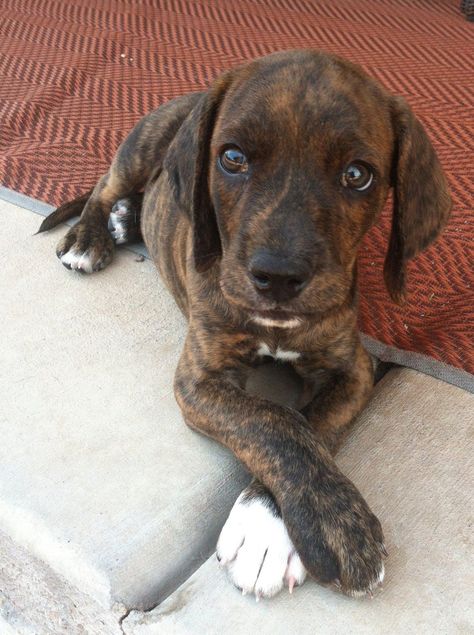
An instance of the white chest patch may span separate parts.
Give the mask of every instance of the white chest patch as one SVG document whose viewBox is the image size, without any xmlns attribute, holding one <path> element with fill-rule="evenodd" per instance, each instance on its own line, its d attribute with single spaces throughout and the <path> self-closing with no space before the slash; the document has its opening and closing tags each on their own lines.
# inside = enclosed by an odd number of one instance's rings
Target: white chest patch
<svg viewBox="0 0 474 635">
<path fill-rule="evenodd" d="M 287 351 L 283 350 L 279 347 L 277 347 L 276 351 L 272 352 L 269 347 L 266 343 L 261 343 L 258 349 L 257 354 L 260 356 L 270 356 L 276 360 L 287 361 L 294 361 L 298 359 L 301 355 L 300 353 L 293 351 Z"/>
</svg>

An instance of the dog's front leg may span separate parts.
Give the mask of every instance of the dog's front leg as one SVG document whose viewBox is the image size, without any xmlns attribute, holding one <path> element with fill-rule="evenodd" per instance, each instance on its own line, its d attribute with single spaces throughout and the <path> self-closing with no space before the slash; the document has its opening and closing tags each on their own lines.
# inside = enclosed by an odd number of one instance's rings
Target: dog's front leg
<svg viewBox="0 0 474 635">
<path fill-rule="evenodd" d="M 305 417 L 293 410 L 247 394 L 235 380 L 238 366 L 232 367 L 231 360 L 227 359 L 225 369 L 206 369 L 202 359 L 196 360 L 189 338 L 176 373 L 175 388 L 176 396 L 188 424 L 229 447 L 259 481 L 272 492 L 276 505 L 281 511 L 285 527 L 304 565 L 317 580 L 326 584 L 336 582 L 349 594 L 368 593 L 379 581 L 383 572 L 382 554 L 383 538 L 380 524 L 355 487 L 338 469 L 329 452 Z M 269 575 L 265 562 L 257 562 L 243 587 L 245 591 L 259 592 L 261 578 Z M 262 591 L 262 595 L 274 593 L 267 586 Z M 239 584 L 238 578 L 233 575 L 235 583 Z"/>
<path fill-rule="evenodd" d="M 219 537 L 216 554 L 223 562 L 235 583 L 247 590 L 255 582 L 255 562 L 264 562 L 265 577 L 260 575 L 253 589 L 256 595 L 270 596 L 276 594 L 286 583 L 290 590 L 304 581 L 306 572 L 289 537 L 278 505 L 270 491 L 255 478 L 237 499 Z M 349 371 L 333 374 L 303 411 L 311 428 L 317 435 L 317 439 L 334 455 L 338 449 L 354 418 L 362 409 L 372 389 L 373 381 L 372 363 L 364 348 L 358 346 L 348 367 Z M 315 383 L 311 373 L 307 367 L 298 369 L 310 384 Z"/>
<path fill-rule="evenodd" d="M 346 363 L 346 368 L 337 372 L 333 372 L 325 385 L 319 390 L 314 398 L 306 405 L 302 411 L 312 428 L 317 434 L 318 438 L 334 456 L 340 447 L 356 416 L 360 413 L 367 402 L 373 387 L 374 376 L 372 360 L 359 342 L 350 361 Z M 296 370 L 304 377 L 308 373 L 296 366 Z"/>
<path fill-rule="evenodd" d="M 114 179 L 113 172 L 108 172 L 95 187 L 81 214 L 79 222 L 69 229 L 67 233 L 57 245 L 56 254 L 65 267 L 87 273 L 91 273 L 102 269 L 107 266 L 112 259 L 115 246 L 111 235 L 108 230 L 108 220 L 112 206 L 122 195 L 121 187 L 113 187 L 114 183 L 120 183 L 118 179 Z"/>
</svg>

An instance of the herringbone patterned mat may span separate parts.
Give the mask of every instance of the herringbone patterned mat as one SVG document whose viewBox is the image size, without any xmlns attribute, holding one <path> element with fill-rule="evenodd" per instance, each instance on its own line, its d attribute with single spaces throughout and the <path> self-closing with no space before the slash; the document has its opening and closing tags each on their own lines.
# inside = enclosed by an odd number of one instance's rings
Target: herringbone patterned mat
<svg viewBox="0 0 474 635">
<path fill-rule="evenodd" d="M 365 242 L 360 256 L 361 329 L 375 339 L 403 350 L 421 352 L 461 369 L 474 373 L 474 24 L 468 23 L 458 9 L 458 0 L 239 0 L 140 0 L 0 0 L 0 182 L 5 186 L 56 205 L 88 189 L 106 169 L 119 143 L 140 116 L 176 95 L 205 87 L 219 72 L 242 61 L 280 49 L 300 47 L 322 48 L 358 62 L 390 89 L 405 96 L 427 128 L 447 172 L 454 201 L 454 215 L 441 241 L 410 264 L 410 297 L 403 309 L 392 304 L 383 286 L 382 267 L 390 219 L 389 207 Z"/>
</svg>

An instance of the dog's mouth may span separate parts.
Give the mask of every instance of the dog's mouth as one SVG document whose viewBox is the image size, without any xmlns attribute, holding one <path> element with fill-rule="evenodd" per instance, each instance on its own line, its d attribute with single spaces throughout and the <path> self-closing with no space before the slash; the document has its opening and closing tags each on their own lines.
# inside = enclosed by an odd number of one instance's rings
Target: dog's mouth
<svg viewBox="0 0 474 635">
<path fill-rule="evenodd" d="M 241 293 L 230 290 L 224 280 L 220 280 L 219 282 L 222 293 L 227 302 L 245 313 L 248 320 L 262 326 L 286 328 L 294 328 L 303 323 L 308 316 L 293 310 L 289 307 L 282 308 L 276 301 L 272 301 L 260 299 L 257 303 L 251 302 Z M 262 305 L 269 308 L 261 308 Z"/>
<path fill-rule="evenodd" d="M 290 328 L 294 328 L 298 326 L 302 323 L 302 318 L 286 311 L 275 309 L 276 310 L 253 311 L 251 317 L 252 321 L 263 326 L 271 327 Z"/>
</svg>

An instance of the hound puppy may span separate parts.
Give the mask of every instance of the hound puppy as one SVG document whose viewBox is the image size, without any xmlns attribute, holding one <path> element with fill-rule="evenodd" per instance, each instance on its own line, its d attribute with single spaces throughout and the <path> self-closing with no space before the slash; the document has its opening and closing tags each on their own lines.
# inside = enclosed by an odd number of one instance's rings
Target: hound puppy
<svg viewBox="0 0 474 635">
<path fill-rule="evenodd" d="M 374 383 L 371 360 L 360 344 L 357 328 L 356 256 L 361 240 L 382 209 L 390 187 L 394 188 L 393 226 L 384 271 L 386 284 L 394 301 L 403 298 L 406 261 L 434 240 L 448 219 L 450 200 L 441 167 L 423 128 L 403 99 L 391 96 L 357 66 L 319 51 L 278 52 L 220 75 L 208 91 L 176 98 L 142 119 L 119 148 L 110 169 L 89 195 L 60 208 L 42 224 L 45 230 L 84 208 L 80 219 L 59 244 L 56 254 L 66 267 L 90 273 L 106 266 L 112 259 L 114 244 L 136 238 L 140 228 L 147 247 L 190 326 L 175 378 L 175 395 L 188 425 L 229 447 L 256 478 L 237 501 L 219 538 L 218 555 L 237 587 L 260 596 L 272 596 L 286 583 L 290 588 L 303 582 L 306 570 L 322 584 L 335 584 L 349 595 L 368 594 L 382 581 L 384 549 L 382 527 L 355 486 L 338 470 L 333 458 L 355 416 L 362 410 Z M 288 361 L 304 380 L 308 400 L 300 412 L 251 395 L 244 390 L 248 372 L 267 355 Z"/>
</svg>

